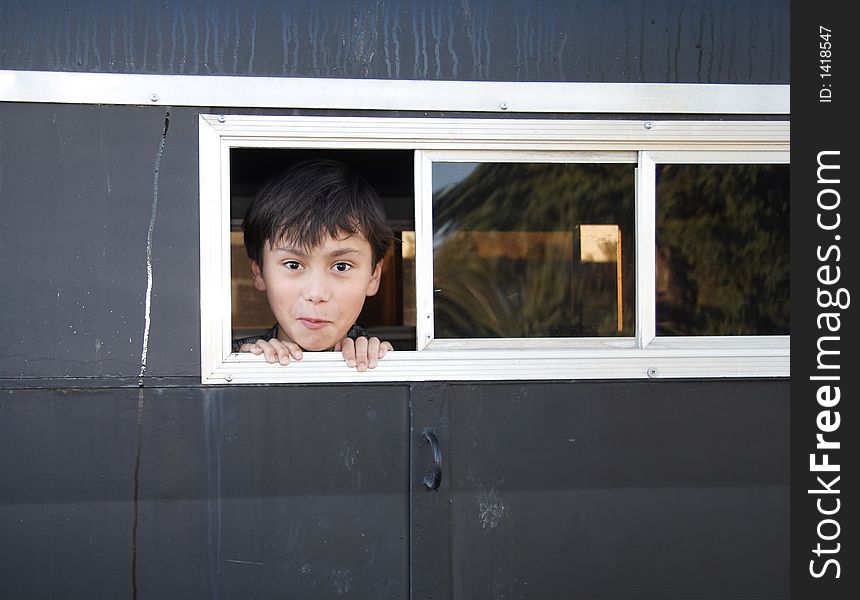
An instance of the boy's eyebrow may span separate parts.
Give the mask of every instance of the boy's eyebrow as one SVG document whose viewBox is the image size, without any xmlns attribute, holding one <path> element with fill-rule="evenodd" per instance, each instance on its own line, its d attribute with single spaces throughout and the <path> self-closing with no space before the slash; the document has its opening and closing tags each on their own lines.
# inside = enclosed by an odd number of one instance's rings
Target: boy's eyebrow
<svg viewBox="0 0 860 600">
<path fill-rule="evenodd" d="M 289 246 L 279 246 L 271 248 L 275 252 L 279 252 L 288 254 L 292 254 L 304 257 L 308 255 L 306 252 L 298 248 Z"/>
<path fill-rule="evenodd" d="M 330 254 L 331 257 L 337 257 L 352 254 L 360 254 L 359 250 L 348 247 L 340 248 L 333 251 Z"/>
<path fill-rule="evenodd" d="M 274 251 L 288 254 L 292 254 L 303 257 L 307 257 L 309 253 L 299 248 L 288 246 L 278 246 L 273 249 Z M 360 250 L 350 247 L 344 247 L 333 250 L 328 256 L 337 257 L 354 254 L 360 254 Z"/>
</svg>

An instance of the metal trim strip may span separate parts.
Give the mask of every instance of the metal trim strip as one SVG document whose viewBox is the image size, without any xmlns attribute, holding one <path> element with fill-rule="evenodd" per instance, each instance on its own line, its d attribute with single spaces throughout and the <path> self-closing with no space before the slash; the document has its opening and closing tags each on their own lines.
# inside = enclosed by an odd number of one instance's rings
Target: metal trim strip
<svg viewBox="0 0 860 600">
<path fill-rule="evenodd" d="M 740 114 L 758 115 L 763 114 L 785 115 L 790 113 L 790 85 L 561 82 L 521 82 L 400 80 L 126 74 L 0 70 L 0 101 L 23 102 L 122 105 L 155 105 L 209 107 L 286 108 L 353 110 L 518 113 Z"/>
</svg>

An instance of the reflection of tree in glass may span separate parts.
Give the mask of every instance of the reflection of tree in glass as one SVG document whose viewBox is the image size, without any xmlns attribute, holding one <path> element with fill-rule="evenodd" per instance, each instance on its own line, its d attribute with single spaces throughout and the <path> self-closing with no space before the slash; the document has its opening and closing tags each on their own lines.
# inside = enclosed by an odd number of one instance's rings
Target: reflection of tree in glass
<svg viewBox="0 0 860 600">
<path fill-rule="evenodd" d="M 789 173 L 787 165 L 663 165 L 658 172 L 657 239 L 657 268 L 658 334 L 694 335 L 788 334 L 790 321 L 789 284 Z"/>
<path fill-rule="evenodd" d="M 631 335 L 633 324 L 633 165 L 601 164 L 481 164 L 466 178 L 434 196 L 434 218 L 435 328 L 437 337 L 546 337 L 588 335 L 619 335 L 617 324 L 615 263 L 587 265 L 579 264 L 578 225 L 585 223 L 617 224 L 631 235 L 623 236 L 623 278 L 631 284 L 625 288 L 625 325 L 621 335 Z M 490 243 L 500 246 L 497 251 L 487 252 L 485 246 Z M 519 239 L 515 234 L 497 234 L 493 232 L 523 232 Z"/>
</svg>

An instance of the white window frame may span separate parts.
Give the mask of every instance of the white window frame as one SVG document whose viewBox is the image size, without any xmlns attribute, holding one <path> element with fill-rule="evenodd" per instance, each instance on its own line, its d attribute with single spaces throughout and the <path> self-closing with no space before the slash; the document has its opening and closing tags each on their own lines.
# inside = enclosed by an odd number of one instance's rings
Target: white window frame
<svg viewBox="0 0 860 600">
<path fill-rule="evenodd" d="M 746 377 L 785 377 L 789 376 L 790 336 L 655 337 L 655 171 L 660 162 L 727 163 L 786 163 L 789 159 L 790 126 L 788 121 L 729 121 L 393 118 L 357 117 L 289 117 L 233 115 L 200 115 L 201 306 L 201 359 L 203 384 L 451 380 L 541 380 Z M 229 234 L 230 182 L 229 156 L 232 148 L 399 149 L 415 151 L 416 288 L 419 350 L 391 352 L 376 369 L 361 373 L 347 367 L 338 353 L 306 353 L 304 360 L 285 366 L 267 364 L 261 356 L 231 353 L 231 314 Z M 521 339 L 495 340 L 434 340 L 432 332 L 432 237 L 430 171 L 432 160 L 466 160 L 636 162 L 636 325 L 634 338 Z"/>
</svg>

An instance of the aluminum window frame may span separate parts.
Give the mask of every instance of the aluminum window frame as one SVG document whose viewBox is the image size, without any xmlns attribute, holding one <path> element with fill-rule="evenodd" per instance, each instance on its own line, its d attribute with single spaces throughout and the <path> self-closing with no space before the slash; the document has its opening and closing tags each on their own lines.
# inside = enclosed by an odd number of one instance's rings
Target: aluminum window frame
<svg viewBox="0 0 860 600">
<path fill-rule="evenodd" d="M 398 118 L 394 117 L 296 117 L 229 115 L 201 115 L 199 119 L 200 151 L 201 269 L 201 372 L 203 384 L 415 381 L 430 380 L 546 380 L 739 377 L 785 377 L 789 376 L 790 336 L 655 337 L 655 223 L 656 164 L 663 162 L 789 162 L 789 121 L 748 121 Z M 230 149 L 245 148 L 403 149 L 415 151 L 416 245 L 416 300 L 419 320 L 428 320 L 428 298 L 432 301 L 432 231 L 430 167 L 433 158 L 560 161 L 619 160 L 636 163 L 636 325 L 634 338 L 586 338 L 447 341 L 432 340 L 432 303 L 429 307 L 431 326 L 419 325 L 418 331 L 431 336 L 417 350 L 391 352 L 374 370 L 361 373 L 347 367 L 336 353 L 306 353 L 304 360 L 285 366 L 267 364 L 261 356 L 230 353 L 231 337 L 229 227 Z"/>
</svg>

